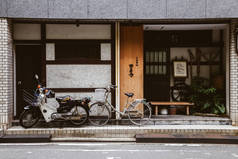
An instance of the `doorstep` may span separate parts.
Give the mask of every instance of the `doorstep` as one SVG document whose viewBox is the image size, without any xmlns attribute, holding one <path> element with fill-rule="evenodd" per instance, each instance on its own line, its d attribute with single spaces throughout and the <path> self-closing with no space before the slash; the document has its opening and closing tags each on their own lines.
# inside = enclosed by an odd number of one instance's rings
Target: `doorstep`
<svg viewBox="0 0 238 159">
<path fill-rule="evenodd" d="M 5 131 L 6 135 L 22 134 L 29 135 L 36 134 L 34 135 L 41 134 L 48 134 L 52 135 L 53 140 L 61 139 L 60 142 L 63 139 L 71 138 L 71 141 L 76 140 L 85 139 L 95 139 L 102 140 L 108 138 L 114 139 L 119 138 L 127 140 L 133 140 L 137 134 L 172 134 L 170 135 L 177 134 L 196 134 L 203 135 L 210 134 L 229 135 L 233 135 L 238 136 L 238 127 L 233 126 L 229 125 L 147 125 L 143 126 L 125 125 L 108 125 L 100 127 L 92 126 L 88 126 L 76 128 L 75 127 L 59 128 L 33 128 L 25 129 L 19 126 L 14 126 Z"/>
</svg>

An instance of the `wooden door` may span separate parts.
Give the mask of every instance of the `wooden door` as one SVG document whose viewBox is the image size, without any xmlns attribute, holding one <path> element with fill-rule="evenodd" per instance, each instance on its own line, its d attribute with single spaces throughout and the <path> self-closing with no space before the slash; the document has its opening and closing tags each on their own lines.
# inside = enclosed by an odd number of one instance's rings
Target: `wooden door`
<svg viewBox="0 0 238 159">
<path fill-rule="evenodd" d="M 144 26 L 141 25 L 137 26 L 121 26 L 120 33 L 120 101 L 121 105 L 120 110 L 122 111 L 124 108 L 127 98 L 124 94 L 126 92 L 131 92 L 135 94 L 133 98 L 143 98 L 143 27 Z M 130 69 L 129 65 L 133 64 L 132 71 L 133 76 L 130 76 Z"/>
<path fill-rule="evenodd" d="M 167 48 L 155 48 L 151 49 L 147 48 L 145 50 L 145 61 L 144 66 L 145 64 L 144 83 L 144 92 L 145 98 L 149 100 L 150 101 L 169 101 L 170 95 L 170 74 L 169 49 Z"/>
</svg>

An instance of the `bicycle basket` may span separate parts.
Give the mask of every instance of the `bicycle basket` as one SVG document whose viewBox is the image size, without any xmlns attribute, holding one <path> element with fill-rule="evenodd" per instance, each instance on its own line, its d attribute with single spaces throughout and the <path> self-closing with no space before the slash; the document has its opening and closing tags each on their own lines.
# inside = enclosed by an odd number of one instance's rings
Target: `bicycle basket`
<svg viewBox="0 0 238 159">
<path fill-rule="evenodd" d="M 39 104 L 37 100 L 37 98 L 34 94 L 34 91 L 30 91 L 28 90 L 22 89 L 23 96 L 23 100 L 27 103 L 31 105 L 38 105 Z"/>
<path fill-rule="evenodd" d="M 106 90 L 104 89 L 95 89 L 95 91 L 94 98 L 95 102 L 105 102 L 105 96 Z"/>
</svg>

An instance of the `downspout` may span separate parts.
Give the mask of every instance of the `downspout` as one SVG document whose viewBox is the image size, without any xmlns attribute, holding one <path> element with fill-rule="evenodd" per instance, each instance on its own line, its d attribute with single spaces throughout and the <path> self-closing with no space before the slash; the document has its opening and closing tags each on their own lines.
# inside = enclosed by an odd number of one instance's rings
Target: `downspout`
<svg viewBox="0 0 238 159">
<path fill-rule="evenodd" d="M 115 69 L 116 75 L 116 85 L 118 86 L 116 90 L 116 110 L 119 111 L 120 111 L 120 22 L 116 22 L 115 35 L 116 33 L 115 38 L 115 47 L 116 51 L 115 49 L 116 57 L 115 55 L 116 60 L 115 58 L 116 64 L 116 71 Z M 118 113 L 116 113 L 116 119 L 120 119 L 120 114 Z"/>
</svg>

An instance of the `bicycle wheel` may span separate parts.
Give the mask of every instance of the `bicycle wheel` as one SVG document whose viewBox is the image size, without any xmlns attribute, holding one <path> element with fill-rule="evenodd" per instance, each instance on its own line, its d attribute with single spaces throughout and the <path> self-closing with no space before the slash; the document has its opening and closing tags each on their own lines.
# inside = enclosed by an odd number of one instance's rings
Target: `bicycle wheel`
<svg viewBox="0 0 238 159">
<path fill-rule="evenodd" d="M 19 121 L 21 126 L 25 128 L 30 128 L 34 126 L 39 120 L 40 119 L 40 115 L 38 113 L 36 109 L 26 109 L 28 110 L 24 110 L 20 116 L 20 120 Z"/>
<path fill-rule="evenodd" d="M 98 103 L 94 103 L 90 106 L 89 113 L 89 119 L 90 123 L 97 126 L 101 126 L 105 125 L 109 121 L 110 115 L 110 111 L 108 107 L 103 103 L 96 102 Z"/>
<path fill-rule="evenodd" d="M 187 84 L 183 83 L 179 83 L 175 84 L 175 86 L 171 87 L 171 96 L 173 101 L 187 101 L 187 97 L 189 96 L 189 86 Z"/>
<path fill-rule="evenodd" d="M 128 113 L 129 118 L 132 123 L 136 125 L 142 125 L 147 124 L 151 117 L 151 108 L 149 104 L 150 103 L 142 103 L 144 102 L 140 103 L 135 106 L 129 106 Z"/>
<path fill-rule="evenodd" d="M 87 121 L 89 115 L 88 112 L 84 107 L 80 106 L 76 106 L 71 109 L 72 117 L 70 117 L 70 122 L 75 125 L 77 126 L 82 125 Z"/>
</svg>

